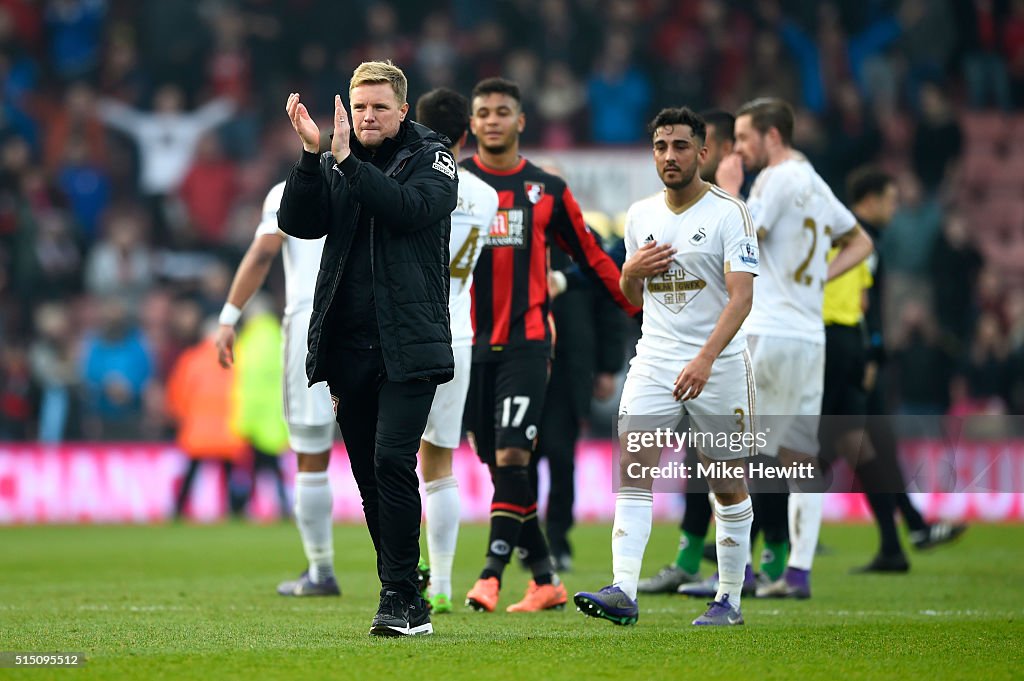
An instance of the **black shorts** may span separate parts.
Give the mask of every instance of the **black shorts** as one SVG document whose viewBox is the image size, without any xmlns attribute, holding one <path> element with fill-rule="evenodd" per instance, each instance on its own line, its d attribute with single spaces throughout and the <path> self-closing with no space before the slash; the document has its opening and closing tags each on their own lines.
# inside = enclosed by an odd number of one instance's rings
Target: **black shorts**
<svg viewBox="0 0 1024 681">
<path fill-rule="evenodd" d="M 862 332 L 858 327 L 838 325 L 827 325 L 826 330 L 826 342 L 824 384 L 821 412 L 822 416 L 833 415 L 850 415 L 863 416 L 867 409 L 867 394 L 863 387 L 863 383 L 866 361 L 866 354 Z"/>
<path fill-rule="evenodd" d="M 863 337 L 860 328 L 840 325 L 827 325 L 824 382 L 819 433 L 820 448 L 819 459 L 823 465 L 830 467 L 840 453 L 835 445 L 839 437 L 866 427 L 867 394 L 863 387 L 866 358 Z"/>
<path fill-rule="evenodd" d="M 549 372 L 549 361 L 545 356 L 522 355 L 507 357 L 497 361 L 473 362 L 465 413 L 464 422 L 479 459 L 489 465 L 494 465 L 496 450 L 514 448 L 532 451 L 535 445 L 542 414 Z"/>
</svg>

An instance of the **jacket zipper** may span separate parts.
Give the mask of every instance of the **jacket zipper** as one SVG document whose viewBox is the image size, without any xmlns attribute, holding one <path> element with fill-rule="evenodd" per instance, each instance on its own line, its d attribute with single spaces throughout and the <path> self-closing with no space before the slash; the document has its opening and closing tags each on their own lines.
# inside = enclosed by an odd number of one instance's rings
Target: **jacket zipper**
<svg viewBox="0 0 1024 681">
<path fill-rule="evenodd" d="M 374 238 L 375 216 L 371 216 L 370 221 L 370 241 L 371 291 L 373 294 L 373 303 L 375 311 L 375 315 L 378 326 L 378 335 L 381 339 L 381 351 L 383 355 L 383 342 L 380 327 L 380 315 L 377 309 L 377 298 L 375 288 L 376 281 L 374 265 Z"/>
</svg>

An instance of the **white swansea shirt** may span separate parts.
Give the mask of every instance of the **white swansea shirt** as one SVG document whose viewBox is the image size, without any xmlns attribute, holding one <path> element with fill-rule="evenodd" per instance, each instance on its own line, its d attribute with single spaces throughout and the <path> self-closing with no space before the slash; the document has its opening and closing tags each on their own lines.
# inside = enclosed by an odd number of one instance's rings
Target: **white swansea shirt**
<svg viewBox="0 0 1024 681">
<path fill-rule="evenodd" d="M 624 235 L 627 259 L 647 242 L 653 241 L 660 245 L 671 244 L 677 251 L 668 272 L 644 280 L 644 292 L 642 335 L 637 344 L 636 360 L 672 361 L 675 368 L 680 360 L 692 359 L 707 341 L 729 299 L 724 276 L 730 272 L 747 272 L 758 275 L 758 246 L 750 217 L 743 203 L 717 187 L 709 185 L 702 195 L 678 214 L 668 207 L 664 192 L 634 203 L 628 210 Z M 745 337 L 740 330 L 719 355 L 737 354 L 746 347 Z"/>
<path fill-rule="evenodd" d="M 804 339 L 824 345 L 822 309 L 827 269 L 826 257 L 833 240 L 847 233 L 856 226 L 856 218 L 836 197 L 809 162 L 801 158 L 793 158 L 761 170 L 752 187 L 747 206 L 760 240 L 761 272 L 755 284 L 752 311 L 743 325 L 747 334 Z"/>
</svg>

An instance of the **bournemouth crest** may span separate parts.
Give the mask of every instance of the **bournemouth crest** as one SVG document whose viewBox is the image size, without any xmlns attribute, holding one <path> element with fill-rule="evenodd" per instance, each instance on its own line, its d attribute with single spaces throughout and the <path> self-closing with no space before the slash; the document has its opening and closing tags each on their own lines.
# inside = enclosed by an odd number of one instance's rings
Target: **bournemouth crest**
<svg viewBox="0 0 1024 681">
<path fill-rule="evenodd" d="M 528 181 L 524 183 L 524 189 L 527 197 L 531 204 L 537 204 L 541 199 L 544 193 L 544 183 L 530 182 Z"/>
</svg>

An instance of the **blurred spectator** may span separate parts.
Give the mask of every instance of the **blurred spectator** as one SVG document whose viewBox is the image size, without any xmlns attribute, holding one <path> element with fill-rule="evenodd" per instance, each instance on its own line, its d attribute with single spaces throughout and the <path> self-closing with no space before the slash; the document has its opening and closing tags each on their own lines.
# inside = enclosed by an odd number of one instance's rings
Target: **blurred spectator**
<svg viewBox="0 0 1024 681">
<path fill-rule="evenodd" d="M 507 41 L 505 24 L 494 21 L 485 21 L 473 30 L 469 38 L 467 52 L 465 59 L 462 90 L 467 92 L 480 80 L 485 78 L 503 75 L 504 56 L 507 50 Z"/>
<path fill-rule="evenodd" d="M 814 39 L 792 18 L 782 16 L 776 0 L 760 3 L 765 19 L 777 26 L 780 36 L 798 64 L 802 89 L 802 104 L 817 114 L 825 113 L 830 99 L 829 88 L 852 77 L 864 86 L 865 62 L 876 57 L 904 32 L 903 25 L 892 16 L 884 16 L 855 36 L 848 38 L 840 21 L 838 6 L 832 2 L 817 3 L 817 25 Z"/>
<path fill-rule="evenodd" d="M 97 237 L 98 221 L 108 206 L 111 193 L 110 181 L 102 165 L 91 160 L 85 139 L 76 137 L 68 140 L 65 149 L 63 162 L 56 172 L 57 184 L 66 196 L 80 231 L 81 236 L 87 244 L 91 244 Z"/>
<path fill-rule="evenodd" d="M 209 247 L 223 243 L 231 207 L 238 193 L 238 173 L 235 163 L 223 153 L 218 137 L 211 133 L 206 133 L 200 139 L 197 145 L 195 160 L 182 182 L 179 195 L 184 203 L 190 223 L 200 244 Z"/>
<path fill-rule="evenodd" d="M 31 299 L 36 300 L 63 299 L 80 290 L 82 266 L 82 256 L 68 217 L 65 213 L 52 209 L 36 213 L 34 241 L 34 274 L 32 280 Z"/>
<path fill-rule="evenodd" d="M 250 159 L 257 151 L 250 142 L 259 135 L 259 121 L 250 96 L 252 75 L 252 62 L 246 42 L 246 18 L 241 11 L 229 4 L 217 4 L 210 18 L 212 29 L 213 44 L 211 52 L 207 59 L 207 79 L 203 89 L 208 94 L 216 98 L 233 102 L 236 108 L 233 117 L 224 123 L 220 131 L 228 148 L 232 149 L 236 158 Z"/>
<path fill-rule="evenodd" d="M 115 297 L 108 297 L 101 305 L 98 329 L 87 334 L 83 342 L 81 368 L 87 414 L 90 419 L 87 434 L 90 438 L 113 440 L 136 439 L 140 433 L 143 391 L 153 375 L 153 362 L 146 343 L 131 317 L 124 302 Z"/>
<path fill-rule="evenodd" d="M 920 98 L 922 111 L 927 115 L 926 106 L 921 88 L 926 84 L 940 82 L 944 78 L 957 44 L 957 27 L 954 22 L 953 3 L 948 0 L 902 0 L 901 13 L 908 25 L 900 41 L 900 54 L 907 60 L 908 101 L 916 104 Z M 969 0 L 955 0 L 960 3 Z"/>
<path fill-rule="evenodd" d="M 29 350 L 29 358 L 33 381 L 39 387 L 40 393 L 38 413 L 38 438 L 40 442 L 55 443 L 63 441 L 68 431 L 69 422 L 78 414 L 80 406 L 77 393 L 79 379 L 69 307 L 62 303 L 48 303 L 37 308 L 35 316 L 35 337 Z"/>
<path fill-rule="evenodd" d="M 946 96 L 939 85 L 933 82 L 927 82 L 920 87 L 920 100 L 921 118 L 917 123 L 912 149 L 914 170 L 921 182 L 926 193 L 934 194 L 950 174 L 962 151 L 963 143 L 962 131 Z"/>
<path fill-rule="evenodd" d="M 597 144 L 623 144 L 642 142 L 646 136 L 644 128 L 651 105 L 651 91 L 648 78 L 633 60 L 633 41 L 625 32 L 613 30 L 607 37 L 597 62 L 595 71 L 588 83 L 592 139 Z"/>
<path fill-rule="evenodd" d="M 135 33 L 126 25 L 114 25 L 110 31 L 110 36 L 98 79 L 99 89 L 105 95 L 127 103 L 136 104 L 141 102 L 143 94 L 149 86 L 149 77 L 140 62 Z"/>
<path fill-rule="evenodd" d="M 997 13 L 996 0 L 972 0 L 972 2 L 953 3 L 959 11 L 958 20 L 961 24 L 961 36 L 963 43 L 963 73 L 968 88 L 969 104 L 972 108 L 997 107 L 1007 111 L 1011 107 L 1010 85 L 1006 64 L 1000 56 L 1001 23 L 1004 18 Z"/>
<path fill-rule="evenodd" d="M 201 135 L 228 120 L 234 110 L 234 104 L 228 99 L 215 99 L 191 113 L 184 111 L 184 93 L 178 86 L 167 84 L 159 89 L 154 98 L 154 112 L 148 113 L 142 112 L 110 99 L 102 99 L 99 104 L 99 117 L 109 125 L 134 139 L 138 146 L 140 161 L 139 187 L 149 205 L 157 242 L 163 244 L 173 240 L 164 202 L 166 196 L 178 189 L 192 162 L 195 150 Z"/>
<path fill-rule="evenodd" d="M 1008 347 L 997 316 L 991 313 L 985 313 L 979 317 L 969 351 L 958 369 L 958 376 L 962 383 L 951 409 L 952 415 L 963 416 L 975 414 L 1006 414 L 1006 399 L 1010 385 L 1008 373 Z"/>
<path fill-rule="evenodd" d="M 0 128 L 4 128 L 22 137 L 31 144 L 33 148 L 37 148 L 39 123 L 33 115 L 33 94 L 38 85 L 39 75 L 39 66 L 28 52 L 24 51 L 15 41 L 10 40 L 13 28 L 8 15 L 0 14 L 0 39 L 4 44 L 0 52 Z"/>
<path fill-rule="evenodd" d="M 412 63 L 415 47 L 414 43 L 400 32 L 397 12 L 391 3 L 380 1 L 374 1 L 367 7 L 365 17 L 365 29 L 362 35 L 364 39 L 353 51 L 349 60 L 354 65 L 364 61 L 384 59 L 391 59 L 394 63 L 407 65 Z"/>
<path fill-rule="evenodd" d="M 920 182 L 914 173 L 904 172 L 898 176 L 899 194 L 901 198 L 901 205 L 883 239 L 882 246 L 891 272 L 921 280 L 928 276 L 931 252 L 943 224 L 943 209 L 936 197 L 924 193 Z"/>
<path fill-rule="evenodd" d="M 416 50 L 415 64 L 420 76 L 415 79 L 417 91 L 425 91 L 442 86 L 452 87 L 455 83 L 457 71 L 457 45 L 449 16 L 444 11 L 435 11 L 428 15 L 423 25 L 422 38 Z M 410 96 L 410 101 L 416 101 Z"/>
<path fill-rule="evenodd" d="M 25 347 L 20 341 L 9 341 L 0 345 L 0 439 L 10 441 L 23 441 L 32 438 L 35 418 L 36 387 L 33 383 Z"/>
<path fill-rule="evenodd" d="M 49 38 L 52 65 L 58 76 L 67 81 L 88 75 L 97 67 L 100 51 L 100 41 L 106 10 L 106 0 L 50 0 L 47 4 L 46 21 Z"/>
<path fill-rule="evenodd" d="M 210 3 L 173 1 L 169 2 L 140 2 L 135 9 L 134 25 L 138 28 L 138 46 L 142 49 L 140 60 L 153 83 L 179 82 L 190 91 L 198 89 L 202 84 L 205 74 L 202 64 L 202 55 L 209 48 L 210 36 L 206 26 L 199 15 L 199 8 Z"/>
<path fill-rule="evenodd" d="M 967 222 L 961 213 L 952 213 L 945 220 L 941 236 L 935 241 L 927 266 L 935 302 L 933 306 L 939 328 L 943 335 L 966 346 L 972 325 L 974 293 L 978 276 L 982 266 L 982 258 L 971 241 Z"/>
<path fill-rule="evenodd" d="M 578 143 L 581 130 L 579 118 L 586 105 L 586 98 L 582 85 L 576 79 L 568 65 L 563 62 L 554 62 L 549 65 L 544 74 L 544 80 L 537 96 L 537 110 L 541 119 L 541 145 L 550 149 L 564 149 Z"/>
<path fill-rule="evenodd" d="M 219 366 L 213 338 L 218 326 L 215 318 L 205 321 L 203 339 L 183 353 L 174 365 L 167 381 L 166 398 L 167 409 L 177 428 L 177 443 L 190 460 L 176 500 L 174 514 L 176 519 L 182 518 L 192 485 L 201 463 L 207 460 L 220 462 L 232 515 L 239 515 L 247 493 L 232 484 L 232 474 L 235 464 L 241 460 L 246 448 L 244 440 L 230 428 L 233 373 Z"/>
<path fill-rule="evenodd" d="M 86 265 L 85 282 L 87 291 L 99 297 L 120 296 L 134 310 L 153 282 L 153 267 L 152 256 L 146 243 L 144 218 L 140 211 L 131 206 L 123 206 L 110 211 L 107 215 L 103 238 L 90 252 Z"/>
<path fill-rule="evenodd" d="M 782 53 L 782 47 L 776 33 L 768 31 L 761 31 L 756 36 L 751 56 L 751 62 L 743 75 L 740 85 L 738 99 L 745 102 L 763 96 L 779 97 L 789 102 L 797 103 L 799 90 L 795 70 Z"/>
<path fill-rule="evenodd" d="M 917 301 L 911 301 L 904 307 L 898 329 L 891 335 L 893 368 L 897 377 L 896 385 L 900 386 L 897 402 L 897 413 L 908 415 L 932 415 L 945 414 L 949 402 L 950 356 L 940 347 L 938 331 L 926 306 Z"/>
<path fill-rule="evenodd" d="M 46 130 L 44 162 L 47 168 L 53 172 L 66 162 L 70 146 L 76 144 L 82 148 L 82 157 L 79 163 L 100 166 L 107 162 L 106 139 L 106 132 L 95 111 L 95 94 L 89 85 L 84 82 L 77 82 L 69 86 L 60 105 L 55 107 L 47 121 Z"/>
<path fill-rule="evenodd" d="M 855 85 L 850 80 L 834 85 L 835 99 L 825 118 L 825 126 L 827 142 L 821 164 L 815 166 L 829 185 L 836 188 L 842 187 L 845 179 L 854 168 L 874 162 L 881 148 L 882 136 L 874 118 L 867 109 Z"/>
</svg>

